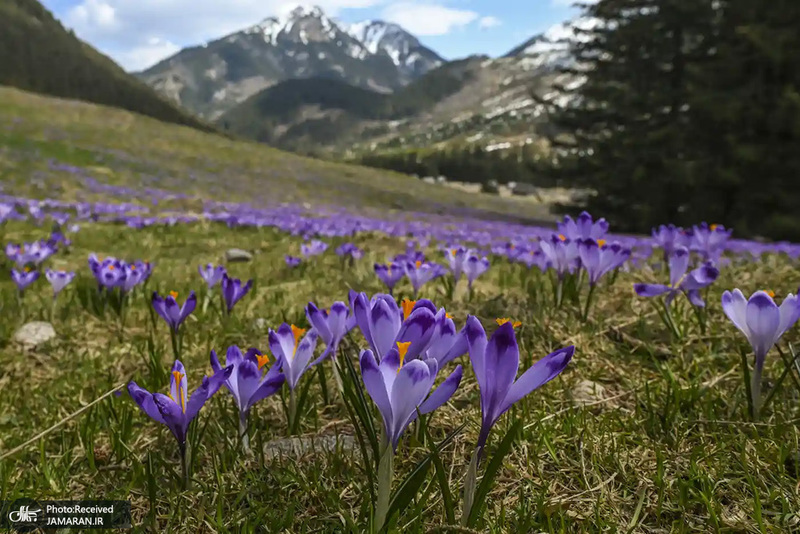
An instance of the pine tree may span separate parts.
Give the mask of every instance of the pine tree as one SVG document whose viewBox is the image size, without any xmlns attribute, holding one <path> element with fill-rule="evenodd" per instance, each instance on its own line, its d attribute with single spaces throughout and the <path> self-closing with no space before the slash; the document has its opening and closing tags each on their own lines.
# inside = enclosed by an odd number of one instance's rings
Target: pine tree
<svg viewBox="0 0 800 534">
<path fill-rule="evenodd" d="M 707 42 L 701 37 L 709 31 L 713 16 L 711 0 L 601 0 L 584 8 L 584 15 L 595 23 L 578 31 L 572 49 L 576 65 L 562 70 L 572 82 L 557 87 L 558 98 L 547 101 L 554 133 L 550 140 L 557 156 L 556 180 L 567 185 L 589 188 L 594 191 L 583 207 L 609 218 L 619 230 L 640 231 L 667 221 L 680 222 L 687 200 L 692 194 L 697 175 L 689 155 L 692 149 L 687 145 L 689 73 L 690 66 L 705 59 Z"/>
<path fill-rule="evenodd" d="M 717 20 L 713 40 L 713 53 L 707 63 L 693 73 L 695 84 L 691 98 L 692 144 L 695 148 L 698 170 L 705 178 L 689 212 L 710 213 L 709 218 L 733 226 L 739 236 L 756 234 L 781 239 L 800 239 L 800 149 L 800 3 L 795 0 L 776 0 L 768 2 L 754 2 L 750 0 L 720 0 L 717 4 Z"/>
</svg>

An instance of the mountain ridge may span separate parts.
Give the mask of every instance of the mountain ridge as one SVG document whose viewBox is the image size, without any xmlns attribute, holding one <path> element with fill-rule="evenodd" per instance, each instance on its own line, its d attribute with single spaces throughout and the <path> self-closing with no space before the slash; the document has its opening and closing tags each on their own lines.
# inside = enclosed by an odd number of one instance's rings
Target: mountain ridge
<svg viewBox="0 0 800 534">
<path fill-rule="evenodd" d="M 297 7 L 284 17 L 269 17 L 256 24 L 198 46 L 187 47 L 136 75 L 165 96 L 204 117 L 214 119 L 259 91 L 291 78 L 309 78 L 316 77 L 342 80 L 352 85 L 380 92 L 389 93 L 410 83 L 413 79 L 442 64 L 444 60 L 433 51 L 423 46 L 418 39 L 397 25 L 374 20 L 361 25 L 347 25 L 327 16 L 319 7 Z M 359 35 L 369 43 L 359 41 Z"/>
</svg>

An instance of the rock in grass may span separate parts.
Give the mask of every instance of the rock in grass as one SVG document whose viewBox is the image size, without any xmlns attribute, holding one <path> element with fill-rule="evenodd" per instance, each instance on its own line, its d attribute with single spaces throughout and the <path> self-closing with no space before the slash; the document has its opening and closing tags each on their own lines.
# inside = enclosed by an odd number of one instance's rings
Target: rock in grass
<svg viewBox="0 0 800 534">
<path fill-rule="evenodd" d="M 35 348 L 48 342 L 56 338 L 57 335 L 52 325 L 48 322 L 36 321 L 27 323 L 20 327 L 13 336 L 13 340 L 26 348 Z"/>
<path fill-rule="evenodd" d="M 227 262 L 247 262 L 252 260 L 253 256 L 250 252 L 237 248 L 233 248 L 226 251 L 225 258 Z"/>
<path fill-rule="evenodd" d="M 357 444 L 355 438 L 349 435 L 321 435 L 319 436 L 312 436 L 296 437 L 273 440 L 268 442 L 264 445 L 264 453 L 267 458 L 272 459 L 282 456 L 285 457 L 301 457 L 307 454 L 312 454 L 329 453 L 339 451 L 352 451 L 357 449 Z"/>
<path fill-rule="evenodd" d="M 605 387 L 599 383 L 589 380 L 581 380 L 572 390 L 572 398 L 574 403 L 578 405 L 582 405 L 594 403 L 603 400 L 605 397 Z"/>
</svg>

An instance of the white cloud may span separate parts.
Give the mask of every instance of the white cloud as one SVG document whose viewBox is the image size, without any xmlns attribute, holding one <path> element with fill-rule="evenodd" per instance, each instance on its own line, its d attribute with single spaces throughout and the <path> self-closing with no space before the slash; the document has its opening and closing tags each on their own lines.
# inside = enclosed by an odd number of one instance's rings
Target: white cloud
<svg viewBox="0 0 800 534">
<path fill-rule="evenodd" d="M 411 2 L 401 2 L 387 6 L 382 13 L 382 18 L 400 25 L 413 34 L 420 36 L 433 36 L 446 34 L 457 28 L 465 26 L 478 18 L 478 13 L 472 11 L 456 9 L 434 4 L 427 4 Z"/>
<path fill-rule="evenodd" d="M 102 0 L 87 0 L 71 9 L 70 14 L 70 18 L 74 25 L 79 25 L 93 27 L 106 31 L 112 31 L 118 27 L 118 23 L 114 7 Z"/>
<path fill-rule="evenodd" d="M 152 37 L 144 44 L 133 48 L 118 55 L 118 60 L 129 70 L 136 71 L 143 70 L 176 53 L 180 50 L 179 46 L 172 42 L 163 40 L 157 37 Z"/>
<path fill-rule="evenodd" d="M 483 16 L 478 22 L 479 27 L 482 29 L 487 29 L 499 26 L 503 23 L 499 18 L 492 16 Z"/>
<path fill-rule="evenodd" d="M 296 0 L 81 0 L 78 4 L 68 10 L 63 17 L 64 24 L 73 29 L 78 36 L 112 57 L 128 70 L 140 70 L 174 53 L 178 46 L 197 44 L 226 35 L 256 23 L 267 17 L 286 13 L 301 3 Z M 335 16 L 341 9 L 372 7 L 384 0 L 314 0 L 313 4 L 318 5 L 330 16 Z"/>
</svg>

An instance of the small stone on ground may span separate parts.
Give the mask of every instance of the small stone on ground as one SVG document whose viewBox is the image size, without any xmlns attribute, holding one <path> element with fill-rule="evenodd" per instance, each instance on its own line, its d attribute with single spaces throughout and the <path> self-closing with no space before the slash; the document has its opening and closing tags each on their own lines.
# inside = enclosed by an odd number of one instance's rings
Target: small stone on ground
<svg viewBox="0 0 800 534">
<path fill-rule="evenodd" d="M 226 251 L 225 258 L 227 262 L 244 262 L 251 261 L 253 257 L 251 253 L 242 249 L 234 248 Z"/>
<path fill-rule="evenodd" d="M 265 457 L 272 459 L 281 456 L 285 456 L 300 457 L 308 453 L 320 453 L 335 452 L 339 448 L 345 451 L 352 450 L 356 450 L 357 446 L 355 438 L 349 435 L 321 435 L 323 436 L 298 437 L 286 438 L 269 441 L 264 446 Z"/>
<path fill-rule="evenodd" d="M 13 337 L 14 341 L 27 348 L 34 348 L 43 344 L 56 338 L 56 333 L 52 325 L 48 322 L 37 321 L 27 323 L 20 327 L 15 333 Z"/>
<path fill-rule="evenodd" d="M 572 397 L 575 404 L 589 404 L 603 400 L 605 397 L 605 388 L 602 384 L 589 380 L 581 380 L 572 390 Z"/>
</svg>

